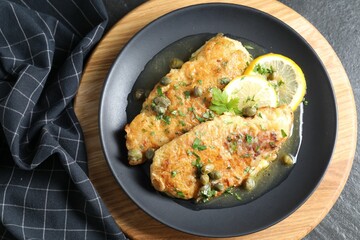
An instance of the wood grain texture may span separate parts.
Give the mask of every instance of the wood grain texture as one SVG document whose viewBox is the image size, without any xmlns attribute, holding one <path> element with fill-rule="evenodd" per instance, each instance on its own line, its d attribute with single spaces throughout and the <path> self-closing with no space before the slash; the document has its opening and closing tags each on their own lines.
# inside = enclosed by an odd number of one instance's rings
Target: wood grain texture
<svg viewBox="0 0 360 240">
<path fill-rule="evenodd" d="M 232 239 L 300 239 L 310 232 L 327 214 L 338 198 L 347 180 L 352 164 L 355 152 L 357 135 L 356 111 L 354 98 L 350 84 L 345 71 L 335 52 L 326 40 L 315 27 L 293 10 L 274 0 L 192 0 L 172 1 L 170 5 L 168 0 L 152 0 L 140 6 L 126 16 L 112 28 L 95 49 L 86 66 L 75 102 L 75 110 L 84 132 L 88 155 L 90 178 L 114 218 L 123 231 L 132 239 L 205 239 L 174 230 L 153 219 L 136 206 L 121 189 L 112 175 L 104 158 L 100 143 L 98 127 L 98 112 L 99 100 L 104 80 L 111 65 L 125 43 L 137 32 L 148 23 L 169 12 L 179 8 L 200 3 L 217 2 L 234 3 L 249 6 L 268 13 L 278 18 L 300 33 L 315 50 L 324 64 L 330 77 L 335 93 L 338 110 L 338 133 L 334 153 L 327 171 L 320 185 L 307 201 L 296 211 L 286 219 L 271 227 L 259 232 Z"/>
</svg>

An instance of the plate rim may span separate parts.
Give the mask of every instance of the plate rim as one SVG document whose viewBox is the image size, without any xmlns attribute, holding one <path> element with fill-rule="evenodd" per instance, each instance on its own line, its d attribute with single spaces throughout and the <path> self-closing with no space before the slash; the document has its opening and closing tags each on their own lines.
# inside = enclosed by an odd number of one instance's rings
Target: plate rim
<svg viewBox="0 0 360 240">
<path fill-rule="evenodd" d="M 328 72 L 322 60 L 312 46 L 307 41 L 307 40 L 289 25 L 275 16 L 256 8 L 240 4 L 220 2 L 212 2 L 210 3 L 201 3 L 183 7 L 176 9 L 158 17 L 142 27 L 124 44 L 120 52 L 118 53 L 110 67 L 102 88 L 100 97 L 99 108 L 98 124 L 100 132 L 101 147 L 105 157 L 106 162 L 110 169 L 113 176 L 118 184 L 131 200 L 134 203 L 148 215 L 162 223 L 174 229 L 187 233 L 199 236 L 210 237 L 230 237 L 246 235 L 263 230 L 278 223 L 291 215 L 308 200 L 318 187 L 326 173 L 334 154 L 338 133 L 338 107 L 336 103 L 336 97 L 334 87 Z M 335 129 L 330 157 L 326 164 L 325 169 L 316 181 L 316 185 L 307 196 L 290 211 L 282 217 L 270 224 L 256 230 L 246 232 L 241 234 L 217 235 L 209 235 L 190 232 L 179 228 L 170 224 L 151 214 L 143 208 L 139 202 L 131 196 L 127 190 L 123 187 L 117 175 L 111 162 L 108 158 L 105 147 L 103 132 L 101 129 L 101 124 L 102 118 L 101 114 L 103 107 L 103 99 L 109 77 L 117 63 L 119 57 L 132 41 L 136 40 L 143 31 L 151 27 L 159 21 L 181 11 L 198 7 L 208 6 L 210 5 L 215 6 L 229 6 L 247 9 L 246 11 L 254 11 L 258 14 L 268 17 L 279 24 L 284 27 L 302 41 L 311 51 L 320 64 L 325 73 L 331 89 L 331 96 L 335 107 L 334 111 L 335 117 Z"/>
</svg>

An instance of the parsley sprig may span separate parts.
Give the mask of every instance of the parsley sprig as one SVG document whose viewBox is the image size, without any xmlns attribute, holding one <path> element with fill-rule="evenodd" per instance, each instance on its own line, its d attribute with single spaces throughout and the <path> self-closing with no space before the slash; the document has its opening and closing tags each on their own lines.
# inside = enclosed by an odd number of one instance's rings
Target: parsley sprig
<svg viewBox="0 0 360 240">
<path fill-rule="evenodd" d="M 239 99 L 237 98 L 228 99 L 228 95 L 224 92 L 217 88 L 213 88 L 212 91 L 212 99 L 210 109 L 220 115 L 224 113 L 225 112 L 232 112 L 236 114 L 240 114 L 240 110 L 238 109 Z"/>
</svg>

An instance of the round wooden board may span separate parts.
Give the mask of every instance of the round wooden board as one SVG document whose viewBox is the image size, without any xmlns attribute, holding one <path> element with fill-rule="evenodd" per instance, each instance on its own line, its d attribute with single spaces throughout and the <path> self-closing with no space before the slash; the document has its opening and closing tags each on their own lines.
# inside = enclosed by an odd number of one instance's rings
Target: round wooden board
<svg viewBox="0 0 360 240">
<path fill-rule="evenodd" d="M 259 232 L 233 239 L 300 239 L 309 233 L 324 218 L 336 201 L 346 183 L 352 164 L 355 152 L 357 135 L 356 111 L 354 98 L 350 84 L 345 71 L 335 52 L 323 36 L 305 19 L 297 13 L 283 4 L 273 0 L 192 0 L 172 1 L 170 5 L 168 0 L 151 0 L 140 6 L 119 21 L 107 34 L 98 45 L 89 59 L 85 69 L 75 103 L 75 111 L 79 119 L 84 132 L 88 155 L 90 178 L 117 223 L 130 239 L 202 239 L 173 229 L 157 221 L 145 213 L 134 204 L 121 189 L 112 175 L 104 158 L 100 143 L 98 127 L 98 109 L 102 86 L 111 65 L 124 45 L 131 37 L 148 23 L 165 14 L 176 9 L 195 4 L 214 2 L 234 3 L 256 8 L 272 15 L 286 23 L 302 35 L 315 50 L 323 62 L 329 74 L 335 92 L 338 111 L 338 135 L 332 160 L 320 185 L 307 201 L 295 212 L 286 219 L 271 227 Z"/>
</svg>

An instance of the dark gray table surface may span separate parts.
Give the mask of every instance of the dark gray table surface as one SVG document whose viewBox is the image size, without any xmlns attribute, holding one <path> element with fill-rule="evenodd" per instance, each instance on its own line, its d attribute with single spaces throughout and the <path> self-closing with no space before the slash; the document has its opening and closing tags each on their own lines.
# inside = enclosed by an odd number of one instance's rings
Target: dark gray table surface
<svg viewBox="0 0 360 240">
<path fill-rule="evenodd" d="M 328 41 L 336 52 L 342 63 L 347 73 L 351 83 L 357 106 L 357 112 L 359 117 L 360 89 L 360 66 L 359 62 L 360 52 L 360 0 L 279 0 L 283 3 L 298 12 L 316 27 Z M 304 238 L 307 239 L 360 239 L 360 173 L 359 148 L 359 140 L 358 143 L 354 162 L 350 176 L 344 189 L 336 203 L 329 213 L 315 229 Z M 109 28 L 128 12 L 145 1 L 143 0 L 104 0 L 109 14 Z"/>
</svg>

